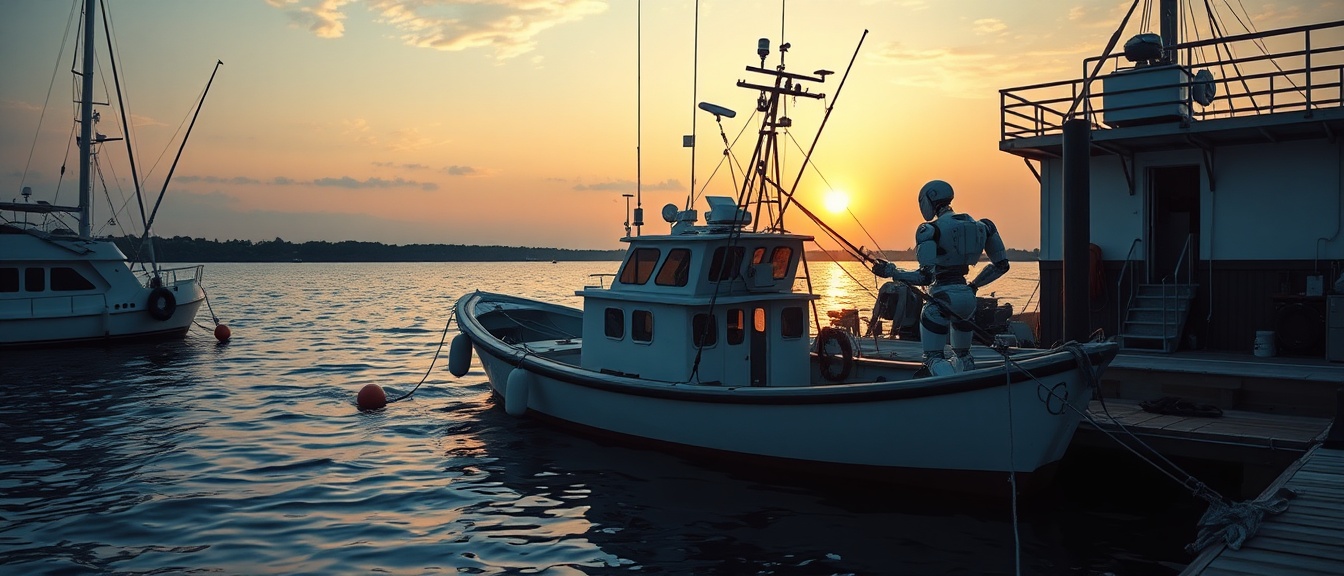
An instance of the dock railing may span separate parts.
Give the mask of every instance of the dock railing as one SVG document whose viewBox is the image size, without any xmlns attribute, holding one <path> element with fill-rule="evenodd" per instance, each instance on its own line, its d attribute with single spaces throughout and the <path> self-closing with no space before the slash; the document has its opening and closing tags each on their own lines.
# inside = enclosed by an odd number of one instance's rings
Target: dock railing
<svg viewBox="0 0 1344 576">
<path fill-rule="evenodd" d="M 1344 106 L 1344 20 L 1330 22 L 1182 43 L 1172 47 L 1186 73 L 1187 80 L 1179 85 L 1185 117 L 1182 122 L 1301 111 L 1308 118 L 1314 110 Z M 1104 122 L 1107 111 L 1119 116 L 1147 104 L 1133 104 L 1134 98 L 1113 98 L 1109 111 L 1106 107 L 1103 78 L 1114 72 L 1136 68 L 1121 53 L 1107 58 L 1097 78 L 1089 83 L 1084 80 L 1102 58 L 1094 56 L 1083 61 L 1083 73 L 1076 79 L 1001 89 L 1001 141 L 1061 134 L 1067 112 L 1075 99 L 1082 95 L 1081 111 L 1096 131 L 1117 128 Z M 1110 91 L 1112 97 L 1148 91 L 1151 87 Z M 1205 92 L 1212 83 L 1215 92 L 1202 106 L 1194 95 Z M 1200 79 L 1194 74 L 1207 69 L 1213 77 Z"/>
</svg>

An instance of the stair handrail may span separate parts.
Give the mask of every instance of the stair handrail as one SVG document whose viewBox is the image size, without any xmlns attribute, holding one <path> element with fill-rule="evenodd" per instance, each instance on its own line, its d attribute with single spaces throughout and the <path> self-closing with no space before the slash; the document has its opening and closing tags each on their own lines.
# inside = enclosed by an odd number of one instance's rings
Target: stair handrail
<svg viewBox="0 0 1344 576">
<path fill-rule="evenodd" d="M 1167 340 L 1172 336 L 1168 333 L 1174 328 L 1173 323 L 1168 321 L 1168 311 L 1175 312 L 1174 301 L 1181 296 L 1181 285 L 1179 279 L 1180 269 L 1185 265 L 1187 256 L 1191 255 L 1192 250 L 1191 245 L 1195 234 L 1189 233 L 1186 238 L 1179 257 L 1171 275 L 1162 277 L 1161 320 L 1164 350 L 1167 346 Z M 1193 256 L 1191 256 L 1191 264 L 1186 268 L 1187 278 L 1185 285 L 1193 284 Z M 1171 281 L 1169 294 L 1168 285 L 1169 277 Z M 1179 338 L 1179 333 L 1174 335 Z"/>
<path fill-rule="evenodd" d="M 1142 242 L 1142 238 L 1135 238 L 1132 242 L 1128 252 L 1125 257 L 1124 262 L 1117 277 L 1116 290 L 1117 310 L 1116 308 L 1117 320 L 1116 329 L 1118 334 L 1124 330 L 1124 319 L 1125 315 L 1132 304 L 1134 295 L 1133 284 L 1133 278 L 1130 279 L 1129 289 L 1127 293 L 1128 298 L 1124 306 L 1121 306 L 1121 300 L 1123 292 L 1121 288 L 1133 260 L 1133 256 L 1136 249 Z"/>
</svg>

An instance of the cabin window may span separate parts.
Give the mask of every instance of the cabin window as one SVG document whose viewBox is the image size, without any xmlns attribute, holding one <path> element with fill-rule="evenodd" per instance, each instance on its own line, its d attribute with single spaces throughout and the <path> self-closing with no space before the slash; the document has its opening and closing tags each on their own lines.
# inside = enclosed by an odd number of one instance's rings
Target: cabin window
<svg viewBox="0 0 1344 576">
<path fill-rule="evenodd" d="M 632 311 L 632 340 L 639 342 L 648 342 L 652 340 L 653 330 L 653 319 L 651 311 L 639 310 Z"/>
<path fill-rule="evenodd" d="M 624 310 L 617 308 L 606 308 L 604 314 L 604 325 L 605 335 L 610 338 L 617 339 L 622 339 L 624 335 Z"/>
<path fill-rule="evenodd" d="M 727 309 L 726 328 L 726 335 L 727 343 L 731 345 L 741 344 L 744 340 L 745 331 L 744 312 L 742 309 Z"/>
<path fill-rule="evenodd" d="M 52 291 L 72 291 L 91 290 L 95 288 L 94 284 L 87 279 L 74 269 L 67 267 L 52 267 L 51 272 L 50 282 Z"/>
<path fill-rule="evenodd" d="M 714 252 L 709 270 L 709 281 L 714 282 L 734 279 L 738 274 L 745 252 L 744 248 L 739 246 L 732 247 L 719 247 Z"/>
<path fill-rule="evenodd" d="M 45 290 L 45 268 L 27 268 L 25 271 L 25 280 L 24 289 L 28 292 L 41 292 Z"/>
<path fill-rule="evenodd" d="M 760 263 L 764 261 L 765 254 L 767 249 L 763 247 L 756 247 L 753 251 L 751 262 L 753 266 Z"/>
<path fill-rule="evenodd" d="M 655 280 L 656 284 L 667 286 L 685 286 L 688 281 L 688 273 L 690 265 L 690 251 L 686 249 L 673 249 L 669 253 L 660 270 Z"/>
<path fill-rule="evenodd" d="M 764 308 L 755 308 L 753 314 L 753 330 L 758 333 L 764 333 L 766 330 L 766 312 Z"/>
<path fill-rule="evenodd" d="M 619 281 L 624 284 L 645 284 L 652 274 L 660 255 L 660 251 L 655 248 L 639 248 L 632 251 L 622 270 Z"/>
<path fill-rule="evenodd" d="M 792 255 L 792 249 L 786 246 L 779 246 L 774 249 L 771 255 L 773 278 L 777 280 L 785 278 L 787 274 Z"/>
<path fill-rule="evenodd" d="M 803 333 L 805 325 L 803 311 L 801 307 L 785 307 L 781 313 L 781 333 L 783 337 L 792 339 L 801 337 Z"/>
<path fill-rule="evenodd" d="M 18 292 L 20 284 L 19 281 L 19 273 L 18 268 L 0 268 L 0 292 Z"/>
<path fill-rule="evenodd" d="M 693 317 L 692 326 L 692 332 L 693 344 L 698 348 L 714 346 L 717 342 L 717 329 L 715 317 L 711 314 L 697 314 Z"/>
</svg>

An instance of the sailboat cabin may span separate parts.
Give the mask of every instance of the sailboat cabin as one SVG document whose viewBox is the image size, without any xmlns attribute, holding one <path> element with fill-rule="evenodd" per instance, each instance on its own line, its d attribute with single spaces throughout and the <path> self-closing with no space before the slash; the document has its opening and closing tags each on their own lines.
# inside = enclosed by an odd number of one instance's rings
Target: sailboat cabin
<svg viewBox="0 0 1344 576">
<path fill-rule="evenodd" d="M 817 296 L 792 291 L 805 244 L 811 236 L 741 231 L 751 216 L 728 198 L 709 197 L 712 208 L 704 225 L 695 225 L 694 210 L 677 213 L 670 235 L 644 235 L 622 239 L 630 244 L 624 261 L 608 287 L 590 286 L 575 293 L 584 298 L 582 367 L 619 375 L 636 375 L 646 379 L 732 386 L 799 386 L 809 382 L 809 305 Z"/>
</svg>

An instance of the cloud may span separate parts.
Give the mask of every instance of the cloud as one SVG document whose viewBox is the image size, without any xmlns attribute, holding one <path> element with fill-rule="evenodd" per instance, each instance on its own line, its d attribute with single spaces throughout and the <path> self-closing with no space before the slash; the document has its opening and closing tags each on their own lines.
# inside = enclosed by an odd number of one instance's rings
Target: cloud
<svg viewBox="0 0 1344 576">
<path fill-rule="evenodd" d="M 473 167 L 453 165 L 454 166 L 448 166 L 442 169 L 443 172 L 454 176 L 469 176 L 482 174 L 479 170 Z"/>
<path fill-rule="evenodd" d="M 1006 30 L 1007 26 L 1003 21 L 996 18 L 976 19 L 972 24 L 973 30 L 978 35 L 994 34 Z"/>
<path fill-rule="evenodd" d="M 176 183 L 195 183 L 243 185 L 308 186 L 329 187 L 355 189 L 418 188 L 425 191 L 434 191 L 438 189 L 438 184 L 433 182 L 422 182 L 400 178 L 388 179 L 373 177 L 361 181 L 348 176 L 320 178 L 309 181 L 280 176 L 264 181 L 254 178 L 242 176 L 227 177 L 217 176 L 198 176 L 192 175 L 177 177 Z"/>
<path fill-rule="evenodd" d="M 637 189 L 637 185 L 634 181 L 628 180 L 616 180 L 594 184 L 576 184 L 572 189 L 578 191 L 633 191 Z M 668 179 L 661 182 L 650 184 L 644 184 L 641 189 L 649 191 L 680 191 L 685 189 L 677 179 Z"/>
<path fill-rule="evenodd" d="M 537 36 L 546 29 L 604 12 L 608 4 L 598 0 L 364 0 L 377 22 L 394 28 L 400 40 L 407 45 L 449 51 L 458 51 L 476 48 L 491 48 L 499 59 L 513 58 L 535 49 Z M 338 38 L 344 35 L 345 7 L 356 0 L 266 0 L 268 4 L 283 11 L 296 26 L 306 28 L 321 38 Z"/>
<path fill-rule="evenodd" d="M 352 189 L 378 189 L 408 187 L 418 187 L 426 191 L 438 190 L 438 184 L 430 182 L 418 182 L 397 178 L 390 180 L 374 177 L 360 181 L 347 176 L 337 178 L 321 178 L 311 181 L 312 185 L 323 187 L 334 187 Z"/>
<path fill-rule="evenodd" d="M 270 6 L 282 9 L 294 25 L 305 28 L 321 38 L 341 38 L 344 34 L 344 26 L 342 21 L 347 17 L 341 9 L 354 0 L 321 0 L 305 2 L 301 0 L 266 0 Z"/>
<path fill-rule="evenodd" d="M 242 176 L 227 177 L 211 176 L 180 176 L 175 180 L 179 183 L 205 183 L 222 184 L 245 185 L 254 185 L 263 183 L 259 180 L 254 178 Z"/>
</svg>

